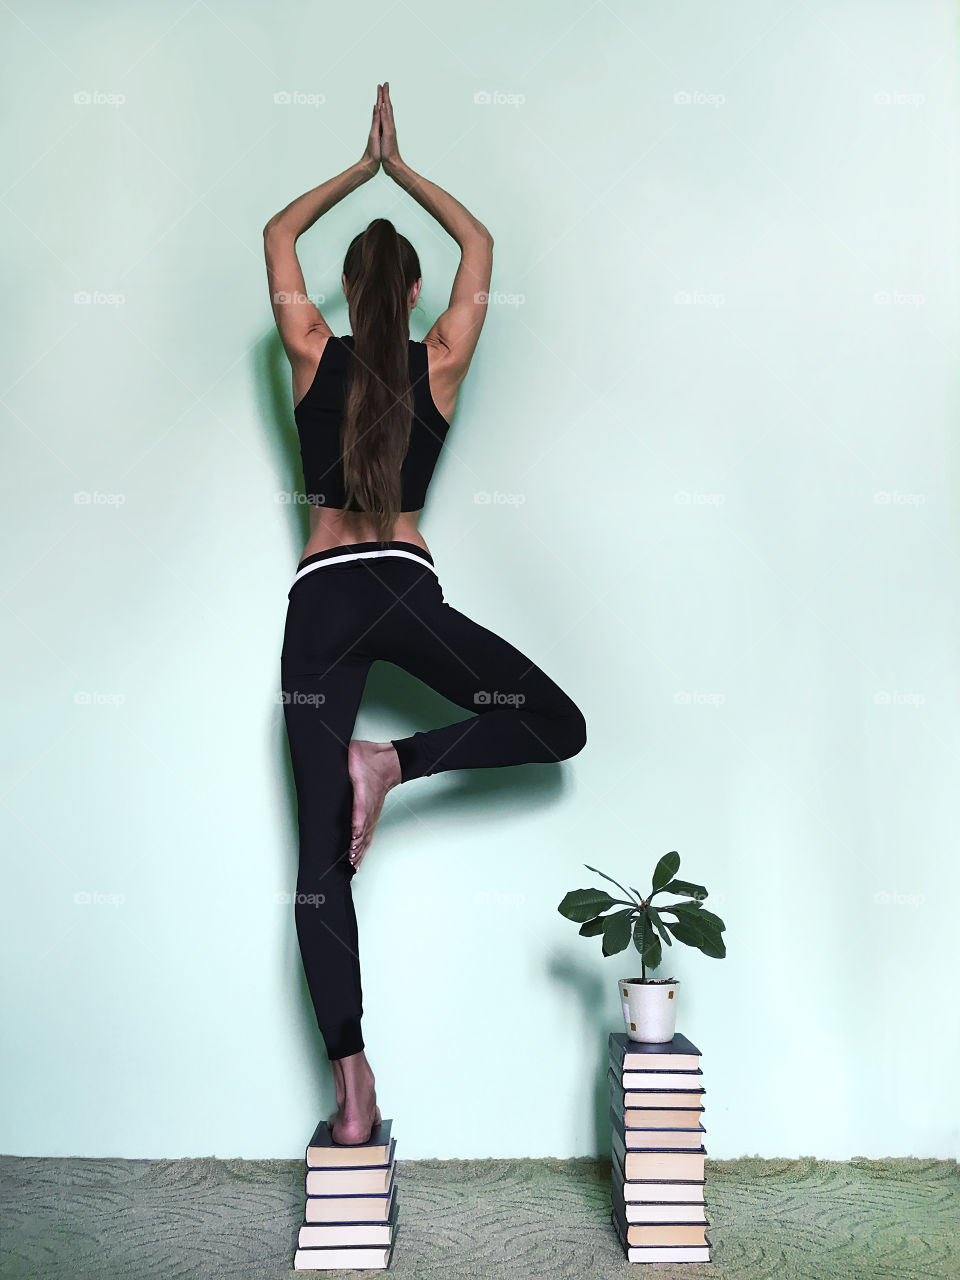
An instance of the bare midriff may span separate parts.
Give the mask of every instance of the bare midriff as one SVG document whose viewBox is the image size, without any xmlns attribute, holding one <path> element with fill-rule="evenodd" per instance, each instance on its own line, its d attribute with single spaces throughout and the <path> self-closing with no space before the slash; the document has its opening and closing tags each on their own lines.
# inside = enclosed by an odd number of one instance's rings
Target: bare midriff
<svg viewBox="0 0 960 1280">
<path fill-rule="evenodd" d="M 374 522 L 365 513 L 310 505 L 310 534 L 300 558 L 339 546 L 380 540 Z M 417 527 L 420 511 L 400 513 L 392 532 L 387 540 L 413 543 L 429 552 L 429 548 Z"/>
</svg>

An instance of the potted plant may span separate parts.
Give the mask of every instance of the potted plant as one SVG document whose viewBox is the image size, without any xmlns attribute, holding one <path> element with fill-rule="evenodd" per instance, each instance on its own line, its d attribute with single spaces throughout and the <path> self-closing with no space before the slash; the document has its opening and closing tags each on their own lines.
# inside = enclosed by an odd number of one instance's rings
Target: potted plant
<svg viewBox="0 0 960 1280">
<path fill-rule="evenodd" d="M 642 1042 L 667 1042 L 675 1033 L 677 979 L 647 977 L 647 969 L 656 969 L 662 961 L 662 942 L 671 946 L 673 938 L 717 959 L 727 954 L 722 936 L 726 924 L 701 904 L 708 895 L 706 888 L 675 878 L 680 862 L 679 854 L 673 850 L 660 858 L 653 873 L 651 892 L 645 898 L 635 889 L 628 890 L 599 869 L 583 864 L 627 895 L 617 899 L 601 888 L 576 889 L 567 893 L 557 908 L 564 917 L 579 923 L 581 936 L 602 936 L 602 950 L 605 957 L 624 951 L 632 939 L 641 959 L 641 977 L 620 979 L 619 986 L 628 1038 Z M 683 895 L 683 900 L 654 907 L 653 900 L 658 894 Z"/>
</svg>

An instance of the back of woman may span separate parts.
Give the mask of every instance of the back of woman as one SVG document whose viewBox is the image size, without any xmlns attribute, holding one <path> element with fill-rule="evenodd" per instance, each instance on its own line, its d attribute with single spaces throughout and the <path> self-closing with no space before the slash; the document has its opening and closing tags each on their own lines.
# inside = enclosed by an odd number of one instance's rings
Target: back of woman
<svg viewBox="0 0 960 1280">
<path fill-rule="evenodd" d="M 565 761 L 586 745 L 585 718 L 571 698 L 526 655 L 449 604 L 418 521 L 483 324 L 492 267 L 492 238 L 486 228 L 450 195 L 409 168 L 399 156 L 388 84 L 379 88 L 366 152 L 360 162 L 292 202 L 263 228 L 273 311 L 292 370 L 293 396 L 310 518 L 310 532 L 290 587 L 281 656 L 284 717 L 298 802 L 299 860 L 294 922 L 318 1026 L 334 1069 L 338 1108 L 329 1121 L 334 1143 L 365 1145 L 380 1120 L 373 1075 L 364 1048 L 358 930 L 350 884 L 367 852 L 387 794 L 396 787 L 443 771 Z M 409 316 L 421 289 L 420 263 L 413 247 L 387 219 L 377 218 L 349 244 L 341 273 L 352 333 L 337 336 L 308 297 L 296 251 L 296 239 L 340 200 L 381 168 L 427 210 L 456 241 L 462 254 L 447 307 L 421 343 L 409 338 Z M 377 660 L 400 666 L 473 716 L 387 743 L 352 738 L 367 675 Z"/>
</svg>

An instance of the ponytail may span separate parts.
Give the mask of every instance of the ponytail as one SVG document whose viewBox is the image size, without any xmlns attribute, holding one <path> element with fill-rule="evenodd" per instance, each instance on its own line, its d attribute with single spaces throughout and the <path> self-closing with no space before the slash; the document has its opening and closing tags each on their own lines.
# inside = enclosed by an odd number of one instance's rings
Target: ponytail
<svg viewBox="0 0 960 1280">
<path fill-rule="evenodd" d="M 373 514 L 379 541 L 387 541 L 400 511 L 402 499 L 401 468 L 409 445 L 415 402 L 409 372 L 409 289 L 420 276 L 419 262 L 413 248 L 388 219 L 377 218 L 350 244 L 344 264 L 353 318 L 353 357 L 348 374 L 341 438 L 347 508 Z"/>
</svg>

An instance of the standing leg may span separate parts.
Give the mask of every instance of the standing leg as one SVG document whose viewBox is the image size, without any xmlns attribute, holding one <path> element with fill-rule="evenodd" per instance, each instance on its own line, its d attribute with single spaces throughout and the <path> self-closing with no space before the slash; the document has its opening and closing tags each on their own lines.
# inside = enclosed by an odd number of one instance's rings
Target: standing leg
<svg viewBox="0 0 960 1280">
<path fill-rule="evenodd" d="M 362 1007 L 357 925 L 351 889 L 352 869 L 345 854 L 349 843 L 352 791 L 347 764 L 348 747 L 369 664 L 345 660 L 320 673 L 292 670 L 294 659 L 284 658 L 282 664 L 283 708 L 298 803 L 299 854 L 295 922 L 304 968 L 319 1027 L 331 1060 L 358 1053 L 364 1046 L 360 1023 Z"/>
<path fill-rule="evenodd" d="M 373 1074 L 365 1055 L 361 1027 L 362 1005 L 357 923 L 350 887 L 354 870 L 347 857 L 352 801 L 348 762 L 349 744 L 371 660 L 362 643 L 372 611 L 376 617 L 378 601 L 365 590 L 363 576 L 329 566 L 295 583 L 290 592 L 281 658 L 284 713 L 297 795 L 300 850 L 295 921 L 305 972 L 318 1024 L 333 1066 L 338 1108 L 329 1121 L 335 1142 L 354 1144 L 368 1141 L 371 1129 L 380 1119 Z"/>
<path fill-rule="evenodd" d="M 284 713 L 298 801 L 299 854 L 295 922 L 306 977 L 320 1030 L 333 1066 L 338 1106 L 329 1122 L 335 1141 L 352 1145 L 368 1141 L 372 1126 L 380 1121 L 373 1073 L 366 1058 L 361 1028 L 362 1002 L 357 923 L 350 885 L 355 870 L 347 857 L 353 794 L 347 766 L 348 746 L 370 661 L 346 658 L 317 673 L 292 669 L 306 664 L 289 652 L 281 662 Z"/>
</svg>

